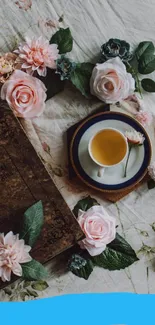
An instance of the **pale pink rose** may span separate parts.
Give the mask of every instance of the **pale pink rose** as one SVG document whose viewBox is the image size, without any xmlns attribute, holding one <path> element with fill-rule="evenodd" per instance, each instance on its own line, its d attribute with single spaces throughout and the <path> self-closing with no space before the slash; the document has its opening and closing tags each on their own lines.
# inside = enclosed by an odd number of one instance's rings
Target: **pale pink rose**
<svg viewBox="0 0 155 325">
<path fill-rule="evenodd" d="M 101 254 L 105 249 L 107 244 L 108 244 L 114 240 L 116 235 L 116 221 L 114 217 L 108 215 L 108 214 L 102 206 L 97 205 L 92 207 L 85 212 L 81 210 L 79 210 L 78 217 L 78 222 L 86 237 L 86 238 L 79 243 L 80 247 L 87 250 L 91 256 L 95 256 Z"/>
<path fill-rule="evenodd" d="M 123 63 L 119 57 L 118 57 L 111 59 L 101 64 L 98 64 L 94 67 L 90 81 L 90 88 L 92 95 L 97 96 L 100 100 L 110 104 L 113 104 L 119 102 L 124 99 L 133 94 L 133 93 L 135 89 L 135 82 L 131 74 L 127 73 L 125 65 Z"/>
<path fill-rule="evenodd" d="M 16 6 L 17 4 L 19 8 L 25 10 L 26 11 L 31 8 L 32 4 L 32 0 L 19 0 L 15 2 Z"/>
<path fill-rule="evenodd" d="M 1 96 L 2 100 L 6 100 L 11 108 L 12 108 L 16 116 L 26 118 L 31 118 L 36 117 L 41 115 L 44 110 L 45 106 L 46 94 L 46 88 L 43 83 L 43 82 L 38 79 L 31 76 L 24 72 L 19 70 L 15 70 L 15 71 L 11 76 L 8 81 L 5 82 L 1 89 Z"/>
<path fill-rule="evenodd" d="M 47 67 L 52 69 L 56 69 L 56 61 L 59 55 L 57 54 L 59 53 L 58 46 L 55 44 L 49 44 L 49 41 L 45 39 L 41 36 L 42 37 L 30 39 L 27 37 L 25 42 L 19 45 L 19 49 L 14 51 L 14 52 L 19 55 L 19 60 L 22 64 L 22 69 L 26 71 L 27 73 L 32 74 L 33 74 L 35 70 L 41 76 L 46 76 L 47 72 Z"/>
<path fill-rule="evenodd" d="M 142 111 L 139 111 L 136 115 L 135 113 L 135 117 L 145 128 L 145 126 L 149 126 L 151 124 L 152 120 L 152 114 L 150 112 L 144 111 L 140 110 Z"/>
<path fill-rule="evenodd" d="M 32 260 L 31 256 L 29 254 L 30 249 L 31 251 L 31 247 L 27 245 L 25 245 L 25 243 L 23 239 L 19 239 L 19 235 L 14 235 L 13 232 L 10 232 L 5 235 L 2 232 L 0 235 L 0 278 L 1 278 L 3 282 L 10 281 L 11 277 L 11 272 L 18 276 L 22 276 L 22 268 L 20 264 L 25 263 L 26 263 Z"/>
</svg>

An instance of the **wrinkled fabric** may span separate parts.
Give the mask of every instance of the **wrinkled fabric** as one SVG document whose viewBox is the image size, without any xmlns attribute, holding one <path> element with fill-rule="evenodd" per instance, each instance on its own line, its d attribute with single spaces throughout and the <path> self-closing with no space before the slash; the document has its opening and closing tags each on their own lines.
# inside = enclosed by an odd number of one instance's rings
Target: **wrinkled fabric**
<svg viewBox="0 0 155 325">
<path fill-rule="evenodd" d="M 54 273 L 48 283 L 50 287 L 46 290 L 47 296 L 71 293 L 90 292 L 112 292 L 121 291 L 143 293 L 155 293 L 154 272 L 152 266 L 155 257 L 152 253 L 148 255 L 146 246 L 153 247 L 155 235 L 152 225 L 155 221 L 155 203 L 154 198 L 155 190 L 148 191 L 146 183 L 115 205 L 105 201 L 102 194 L 87 188 L 82 184 L 77 186 L 76 180 L 69 181 L 67 175 L 67 154 L 66 143 L 64 134 L 68 127 L 79 121 L 103 103 L 87 100 L 77 91 L 69 86 L 65 91 L 48 100 L 43 115 L 31 121 L 27 120 L 21 120 L 28 137 L 38 153 L 44 160 L 47 169 L 71 209 L 73 208 L 79 198 L 89 194 L 94 197 L 108 209 L 109 213 L 116 216 L 119 226 L 117 230 L 132 246 L 136 252 L 140 251 L 138 256 L 142 259 L 125 270 L 112 272 L 99 268 L 95 268 L 88 281 L 78 278 L 70 273 Z M 141 41 L 148 40 L 155 41 L 154 35 L 155 25 L 155 0 L 118 0 L 50 0 L 14 1 L 3 0 L 0 9 L 1 28 L 0 33 L 0 46 L 2 54 L 15 48 L 18 41 L 23 41 L 25 36 L 42 35 L 49 38 L 57 31 L 58 27 L 70 27 L 74 40 L 73 51 L 67 55 L 75 61 L 95 61 L 99 54 L 101 45 L 111 38 L 117 38 L 124 39 L 131 44 L 132 49 Z M 154 112 L 155 95 L 144 93 L 143 98 L 145 109 Z M 154 134 L 154 118 L 148 129 L 155 149 Z M 130 113 L 130 106 L 126 111 L 126 105 L 119 108 L 112 105 L 110 109 Z M 63 17 L 63 22 L 58 22 L 59 17 Z M 58 263 L 58 270 L 60 270 L 59 258 Z M 132 114 L 135 109 L 131 109 Z"/>
</svg>

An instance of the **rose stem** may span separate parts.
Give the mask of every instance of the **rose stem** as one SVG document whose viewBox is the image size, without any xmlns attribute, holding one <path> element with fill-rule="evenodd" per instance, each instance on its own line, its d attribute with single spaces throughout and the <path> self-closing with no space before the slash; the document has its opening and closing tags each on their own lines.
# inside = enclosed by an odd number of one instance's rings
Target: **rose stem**
<svg viewBox="0 0 155 325">
<path fill-rule="evenodd" d="M 140 81 L 138 77 L 138 74 L 135 70 L 129 63 L 128 61 L 127 63 L 129 70 L 129 72 L 133 75 L 134 75 L 135 78 L 137 83 L 138 89 L 138 91 L 141 97 L 141 99 L 143 99 L 142 94 L 141 88 Z"/>
<path fill-rule="evenodd" d="M 133 146 L 129 145 L 129 150 L 126 163 L 125 167 L 124 176 L 125 178 L 127 175 L 127 167 L 129 159 L 129 158 L 131 151 L 132 147 Z"/>
</svg>

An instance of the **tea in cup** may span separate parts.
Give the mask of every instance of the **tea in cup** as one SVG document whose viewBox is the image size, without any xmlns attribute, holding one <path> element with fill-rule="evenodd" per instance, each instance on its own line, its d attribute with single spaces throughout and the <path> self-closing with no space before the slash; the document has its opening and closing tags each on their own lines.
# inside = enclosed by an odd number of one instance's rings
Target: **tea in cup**
<svg viewBox="0 0 155 325">
<path fill-rule="evenodd" d="M 124 136 L 122 132 L 116 129 L 112 128 L 107 128 L 103 129 L 98 132 L 90 139 L 88 147 L 89 154 L 91 158 L 99 167 L 98 171 L 98 175 L 100 178 L 104 174 L 105 168 L 108 168 L 116 166 L 124 161 L 127 155 L 128 151 L 128 145 L 126 137 Z"/>
</svg>

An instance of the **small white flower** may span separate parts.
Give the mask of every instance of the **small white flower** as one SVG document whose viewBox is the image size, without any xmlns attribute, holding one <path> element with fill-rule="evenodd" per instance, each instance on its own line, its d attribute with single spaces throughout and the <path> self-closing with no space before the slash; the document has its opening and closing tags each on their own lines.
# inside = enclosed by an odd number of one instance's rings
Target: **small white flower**
<svg viewBox="0 0 155 325">
<path fill-rule="evenodd" d="M 126 130 L 125 135 L 129 143 L 132 144 L 140 145 L 143 144 L 143 143 L 145 139 L 145 137 L 141 133 L 136 131 L 136 130 L 132 131 L 127 131 Z"/>
<path fill-rule="evenodd" d="M 151 178 L 155 181 L 155 161 L 153 162 L 152 162 L 148 168 L 148 172 Z"/>
</svg>

